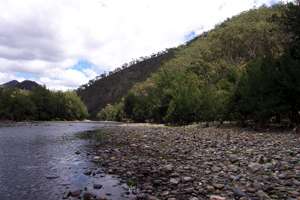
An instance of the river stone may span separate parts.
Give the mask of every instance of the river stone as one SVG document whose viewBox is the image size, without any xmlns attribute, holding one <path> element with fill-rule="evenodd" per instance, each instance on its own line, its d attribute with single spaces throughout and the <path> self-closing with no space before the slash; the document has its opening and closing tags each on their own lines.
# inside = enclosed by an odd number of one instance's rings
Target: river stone
<svg viewBox="0 0 300 200">
<path fill-rule="evenodd" d="M 169 182 L 172 184 L 176 185 L 180 182 L 179 179 L 175 178 L 171 178 Z"/>
<path fill-rule="evenodd" d="M 165 165 L 163 168 L 164 170 L 168 172 L 172 172 L 174 170 L 174 166 L 171 164 L 167 164 L 169 165 Z"/>
<path fill-rule="evenodd" d="M 91 170 L 88 170 L 84 172 L 84 175 L 89 176 L 93 173 L 92 172 Z"/>
<path fill-rule="evenodd" d="M 222 170 L 221 168 L 217 166 L 214 166 L 210 169 L 214 172 L 218 172 Z"/>
<path fill-rule="evenodd" d="M 55 175 L 47 175 L 46 178 L 49 179 L 56 179 L 60 177 L 56 175 Z"/>
<path fill-rule="evenodd" d="M 251 163 L 247 166 L 251 169 L 251 171 L 255 172 L 260 170 L 262 166 L 261 164 L 257 163 Z"/>
<path fill-rule="evenodd" d="M 259 197 L 260 200 L 271 200 L 271 199 L 264 191 L 260 190 L 255 194 Z"/>
<path fill-rule="evenodd" d="M 224 187 L 224 185 L 222 184 L 214 183 L 213 186 L 217 189 L 223 189 Z"/>
<path fill-rule="evenodd" d="M 184 183 L 192 181 L 194 179 L 191 177 L 185 176 L 187 177 L 184 177 L 182 178 L 183 182 L 186 182 Z"/>
<path fill-rule="evenodd" d="M 219 196 L 215 195 L 210 196 L 210 199 L 208 200 L 226 200 L 226 198 L 224 197 Z"/>
<path fill-rule="evenodd" d="M 88 192 L 85 192 L 83 195 L 83 200 L 92 200 L 96 198 L 96 195 Z"/>
<path fill-rule="evenodd" d="M 74 197 L 80 197 L 81 193 L 81 190 L 73 190 L 75 191 L 70 191 L 69 194 L 69 196 Z"/>
<path fill-rule="evenodd" d="M 234 194 L 234 196 L 239 198 L 244 197 L 248 196 L 247 195 L 246 193 L 242 191 L 238 188 L 233 188 L 232 190 Z"/>
<path fill-rule="evenodd" d="M 93 187 L 95 189 L 101 189 L 103 186 L 100 184 L 94 184 Z"/>
<path fill-rule="evenodd" d="M 81 152 L 80 151 L 76 151 L 75 154 L 79 155 Z"/>
</svg>

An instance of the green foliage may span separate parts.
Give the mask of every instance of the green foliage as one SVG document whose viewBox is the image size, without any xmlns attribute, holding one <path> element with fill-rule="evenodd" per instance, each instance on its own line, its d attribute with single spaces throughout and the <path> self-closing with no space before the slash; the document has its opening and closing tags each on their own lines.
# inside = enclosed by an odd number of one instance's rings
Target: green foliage
<svg viewBox="0 0 300 200">
<path fill-rule="evenodd" d="M 53 119 L 55 118 L 54 114 L 55 106 L 54 101 L 52 101 L 52 93 L 44 87 L 38 87 L 34 89 L 31 94 L 30 97 L 36 107 L 36 114 L 35 118 L 39 120 L 48 120 Z"/>
<path fill-rule="evenodd" d="M 233 103 L 238 114 L 243 120 L 250 119 L 254 119 L 262 123 L 277 113 L 278 109 L 280 109 L 280 99 L 275 92 L 274 83 L 274 79 L 276 76 L 276 72 L 274 64 L 271 59 L 257 59 L 250 63 L 249 63 L 244 73 L 241 78 L 235 93 Z"/>
<path fill-rule="evenodd" d="M 202 104 L 201 100 L 203 100 L 201 91 L 200 90 L 200 83 L 198 77 L 193 73 L 178 72 L 175 74 L 171 74 L 175 77 L 172 81 L 171 87 L 169 89 L 170 100 L 168 104 L 168 108 L 164 120 L 165 122 L 181 124 L 184 124 L 200 120 L 201 111 L 200 113 L 201 104 Z"/>
<path fill-rule="evenodd" d="M 15 120 L 19 121 L 20 120 L 30 120 L 34 118 L 34 113 L 36 112 L 36 108 L 34 104 L 31 100 L 29 96 L 26 92 L 18 90 L 19 89 L 1 89 L 0 92 L 0 119 Z"/>
<path fill-rule="evenodd" d="M 101 119 L 116 120 L 125 118 L 140 122 L 157 122 L 175 124 L 187 124 L 202 121 L 215 121 L 234 120 L 243 121 L 250 120 L 262 125 L 274 119 L 287 118 L 293 123 L 300 123 L 300 97 L 299 24 L 299 1 L 295 4 L 277 5 L 271 8 L 264 7 L 249 11 L 226 21 L 218 26 L 213 30 L 174 50 L 174 58 L 163 63 L 159 71 L 155 73 L 146 81 L 136 85 L 128 94 L 120 104 L 109 105 L 98 114 Z"/>
<path fill-rule="evenodd" d="M 300 59 L 300 1 L 296 0 L 294 3 L 290 3 L 286 5 L 283 15 L 283 16 L 280 21 L 281 21 L 281 24 L 285 30 L 286 33 L 288 34 L 286 38 L 289 42 L 289 48 L 291 56 L 292 56 L 297 59 Z"/>
<path fill-rule="evenodd" d="M 29 120 L 68 120 L 85 119 L 88 115 L 87 111 L 85 106 L 77 95 L 73 92 L 53 92 L 43 87 L 38 87 L 31 91 L 22 90 L 15 88 L 0 88 L 0 120 L 12 120 L 16 121 Z"/>
<path fill-rule="evenodd" d="M 164 63 L 159 71 L 154 74 L 146 81 L 135 86 L 125 98 L 123 109 L 126 117 L 138 121 L 145 121 L 178 124 L 184 124 L 201 121 L 248 120 L 253 120 L 258 123 L 265 123 L 274 117 L 280 118 L 280 116 L 287 117 L 293 122 L 298 123 L 299 119 L 299 104 L 300 100 L 299 89 L 300 66 L 297 52 L 299 48 L 299 4 L 289 4 L 285 5 L 277 5 L 271 8 L 264 7 L 243 13 L 219 25 L 213 30 L 201 36 L 187 44 L 176 49 L 174 58 Z"/>
<path fill-rule="evenodd" d="M 124 113 L 123 112 L 123 104 L 121 103 L 113 105 L 109 104 L 104 108 L 97 114 L 97 118 L 100 120 L 111 121 L 121 121 L 123 118 Z"/>
<path fill-rule="evenodd" d="M 65 92 L 64 95 L 65 107 L 66 119 L 71 120 L 80 119 L 80 120 L 84 119 L 89 116 L 88 115 L 87 109 L 83 103 L 78 95 L 74 92 Z"/>
<path fill-rule="evenodd" d="M 300 97 L 300 81 L 298 77 L 300 77 L 300 61 L 294 59 L 289 55 L 284 55 L 280 58 L 275 60 L 271 58 L 263 58 L 257 59 L 249 64 L 246 71 L 241 78 L 235 93 L 232 104 L 233 104 L 238 115 L 241 119 L 246 120 L 253 119 L 261 124 L 268 122 L 272 117 L 279 116 L 288 116 L 291 122 L 295 123 L 299 123 Z"/>
</svg>

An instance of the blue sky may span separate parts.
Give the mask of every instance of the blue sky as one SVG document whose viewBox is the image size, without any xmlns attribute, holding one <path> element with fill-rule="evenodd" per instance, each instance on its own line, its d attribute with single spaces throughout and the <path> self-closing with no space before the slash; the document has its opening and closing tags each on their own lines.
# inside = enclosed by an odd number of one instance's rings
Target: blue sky
<svg viewBox="0 0 300 200">
<path fill-rule="evenodd" d="M 205 31 L 212 29 L 218 23 L 241 12 L 264 4 L 268 5 L 276 3 L 276 0 L 212 0 L 208 1 L 194 0 L 96 0 L 53 0 L 49 1 L 39 0 L 28 0 L 24 1 L 16 0 L 0 0 L 0 84 L 13 79 L 21 80 L 31 79 L 45 85 L 51 89 L 58 89 L 63 90 L 74 89 L 90 80 L 104 71 L 110 71 L 133 59 L 150 55 L 168 48 L 177 46 L 184 43 Z"/>
<path fill-rule="evenodd" d="M 72 65 L 72 69 L 80 71 L 84 71 L 83 70 L 92 68 L 93 64 L 89 61 L 85 59 L 83 59 L 79 60 L 73 67 Z"/>
</svg>

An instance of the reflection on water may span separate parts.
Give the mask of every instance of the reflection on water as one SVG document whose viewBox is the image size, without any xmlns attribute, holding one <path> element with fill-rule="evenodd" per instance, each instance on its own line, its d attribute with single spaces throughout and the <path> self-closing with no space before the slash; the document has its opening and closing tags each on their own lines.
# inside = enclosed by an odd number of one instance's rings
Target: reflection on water
<svg viewBox="0 0 300 200">
<path fill-rule="evenodd" d="M 87 146 L 88 141 L 76 137 L 74 133 L 97 129 L 110 124 L 98 123 L 52 123 L 24 124 L 20 124 L 16 126 L 4 127 L 0 127 L 0 200 L 16 200 L 20 199 L 24 200 L 39 199 L 47 200 L 62 199 L 63 194 L 67 191 L 78 190 L 86 190 L 103 197 L 105 196 L 111 199 L 130 199 L 131 196 L 125 196 L 125 191 L 126 185 L 121 185 L 119 178 L 104 174 L 102 170 L 93 163 L 89 161 L 87 156 L 89 149 Z M 88 170 L 99 171 L 93 176 L 83 175 Z M 93 189 L 95 183 L 104 186 L 97 190 Z"/>
</svg>

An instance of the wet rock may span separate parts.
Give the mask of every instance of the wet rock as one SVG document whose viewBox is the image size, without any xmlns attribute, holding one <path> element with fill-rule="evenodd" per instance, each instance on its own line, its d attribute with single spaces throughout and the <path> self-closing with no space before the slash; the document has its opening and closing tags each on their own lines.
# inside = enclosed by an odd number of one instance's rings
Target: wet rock
<svg viewBox="0 0 300 200">
<path fill-rule="evenodd" d="M 82 152 L 79 151 L 76 151 L 75 154 L 78 155 Z"/>
<path fill-rule="evenodd" d="M 70 193 L 68 192 L 66 192 L 64 193 L 62 198 L 64 199 L 68 199 L 70 195 Z"/>
<path fill-rule="evenodd" d="M 101 189 L 103 186 L 104 185 L 98 184 L 94 184 L 93 187 L 95 189 Z"/>
<path fill-rule="evenodd" d="M 96 197 L 96 195 L 88 192 L 86 192 L 84 193 L 82 198 L 84 199 L 82 200 L 94 200 Z"/>
<path fill-rule="evenodd" d="M 47 174 L 46 179 L 50 179 L 50 180 L 59 178 L 59 176 L 57 175 L 48 175 Z"/>
<path fill-rule="evenodd" d="M 200 200 L 196 197 L 192 197 L 188 200 Z"/>
<path fill-rule="evenodd" d="M 86 170 L 83 174 L 87 176 L 90 176 L 92 173 L 92 171 L 90 170 Z"/>
<path fill-rule="evenodd" d="M 96 197 L 96 200 L 109 200 L 105 197 Z"/>
<path fill-rule="evenodd" d="M 80 197 L 81 193 L 81 190 L 72 190 L 74 191 L 70 191 L 68 195 L 68 196 L 75 197 Z"/>
</svg>

